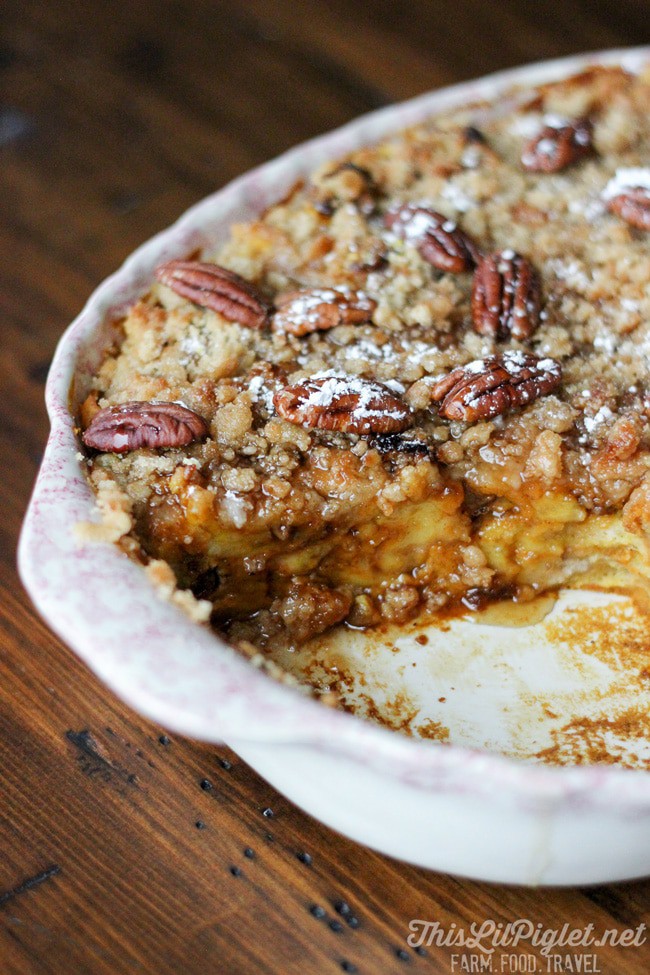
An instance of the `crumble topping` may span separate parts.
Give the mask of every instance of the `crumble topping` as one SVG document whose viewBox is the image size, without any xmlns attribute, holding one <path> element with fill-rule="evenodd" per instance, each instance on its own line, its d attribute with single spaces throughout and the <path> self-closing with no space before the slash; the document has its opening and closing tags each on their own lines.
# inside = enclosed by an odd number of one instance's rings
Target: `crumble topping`
<svg viewBox="0 0 650 975">
<path fill-rule="evenodd" d="M 215 624 L 261 645 L 286 631 L 298 642 L 344 618 L 352 625 L 372 625 L 382 618 L 400 620 L 458 599 L 468 592 L 551 587 L 580 576 L 597 585 L 588 568 L 601 562 L 598 541 L 578 534 L 590 515 L 620 567 L 606 584 L 625 588 L 627 572 L 648 572 L 647 515 L 642 512 L 650 479 L 650 241 L 641 194 L 650 194 L 650 71 L 634 76 L 618 68 L 595 68 L 568 80 L 514 93 L 499 106 L 476 104 L 445 113 L 327 165 L 255 221 L 234 226 L 226 244 L 196 261 L 169 262 L 123 321 L 120 345 L 106 356 L 81 415 L 86 429 L 97 411 L 132 404 L 172 404 L 203 419 L 206 431 L 182 447 L 166 429 L 166 440 L 122 454 L 96 452 L 88 458 L 89 475 L 105 511 L 112 512 L 114 541 L 130 533 L 143 555 L 170 565 L 178 581 L 214 607 Z M 462 377 L 456 413 L 434 391 L 457 369 Z M 478 326 L 473 287 L 478 274 L 491 325 Z M 108 503 L 110 484 L 119 491 L 125 506 Z M 542 542 L 530 526 L 545 525 Z"/>
</svg>

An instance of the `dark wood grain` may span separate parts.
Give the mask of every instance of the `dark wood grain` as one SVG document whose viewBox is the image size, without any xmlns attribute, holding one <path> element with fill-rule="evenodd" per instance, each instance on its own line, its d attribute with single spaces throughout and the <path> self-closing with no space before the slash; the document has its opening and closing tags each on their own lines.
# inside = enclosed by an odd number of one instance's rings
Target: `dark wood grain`
<svg viewBox="0 0 650 975">
<path fill-rule="evenodd" d="M 42 386 L 57 338 L 95 285 L 146 238 L 172 221 L 184 208 L 239 173 L 302 140 L 385 103 L 440 85 L 519 63 L 583 50 L 650 42 L 647 0 L 505 2 L 401 0 L 342 0 L 158 1 L 4 0 L 0 8 L 0 157 L 2 193 L 0 247 L 2 517 L 0 523 L 0 975 L 115 975 L 122 972 L 314 975 L 340 971 L 346 960 L 361 973 L 450 972 L 452 948 L 432 947 L 424 957 L 405 950 L 409 918 L 424 917 L 462 926 L 489 918 L 505 923 L 524 916 L 546 927 L 626 927 L 649 921 L 650 882 L 587 890 L 525 891 L 453 879 L 392 861 L 338 836 L 292 806 L 229 751 L 166 735 L 115 700 L 35 616 L 14 573 L 16 537 L 47 433 Z M 640 975 L 650 968 L 650 946 L 631 949 L 601 948 L 597 959 L 600 972 Z"/>
</svg>

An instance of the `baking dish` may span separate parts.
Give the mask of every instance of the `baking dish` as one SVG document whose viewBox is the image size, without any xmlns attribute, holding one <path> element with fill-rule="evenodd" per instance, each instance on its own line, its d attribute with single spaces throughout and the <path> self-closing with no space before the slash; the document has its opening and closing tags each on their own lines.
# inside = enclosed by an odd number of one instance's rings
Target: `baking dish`
<svg viewBox="0 0 650 975">
<path fill-rule="evenodd" d="M 379 850 L 428 867 L 488 880 L 534 884 L 596 883 L 650 873 L 650 775 L 608 766 L 553 768 L 501 756 L 495 751 L 414 739 L 343 712 L 326 708 L 290 687 L 273 681 L 215 637 L 156 596 L 141 569 L 110 545 L 79 545 L 72 526 L 93 517 L 93 497 L 80 469 L 72 415 L 103 352 L 112 323 L 147 285 L 156 264 L 223 240 L 232 221 L 249 219 L 286 193 L 296 180 L 319 164 L 442 109 L 474 99 L 493 99 L 514 84 L 533 84 L 570 74 L 591 63 L 620 63 L 632 69 L 650 59 L 650 48 L 590 55 L 526 67 L 440 91 L 376 112 L 300 147 L 250 173 L 193 207 L 173 226 L 144 245 L 96 291 L 59 345 L 48 380 L 47 401 L 52 430 L 21 538 L 19 568 L 33 600 L 50 625 L 110 687 L 136 709 L 169 728 L 207 741 L 225 741 L 284 794 L 327 824 Z M 488 656 L 505 636 L 499 628 L 481 629 L 479 642 Z"/>
</svg>

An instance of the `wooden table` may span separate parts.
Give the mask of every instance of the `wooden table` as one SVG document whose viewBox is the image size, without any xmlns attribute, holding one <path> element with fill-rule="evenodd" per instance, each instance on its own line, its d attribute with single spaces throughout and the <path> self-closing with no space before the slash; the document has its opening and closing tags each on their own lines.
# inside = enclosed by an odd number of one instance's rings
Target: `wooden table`
<svg viewBox="0 0 650 975">
<path fill-rule="evenodd" d="M 98 682 L 36 617 L 14 573 L 16 537 L 47 433 L 42 387 L 56 340 L 93 288 L 143 240 L 172 221 L 183 209 L 249 167 L 362 112 L 433 87 L 522 62 L 584 50 L 650 42 L 647 0 L 536 2 L 457 0 L 452 4 L 422 0 L 300 0 L 97 1 L 4 0 L 0 9 L 0 154 L 4 200 L 1 210 L 2 518 L 0 522 L 0 795 L 0 975 L 155 973 L 278 973 L 292 975 L 463 971 L 457 949 L 435 945 L 423 956 L 406 947 L 410 918 L 438 919 L 443 927 L 528 918 L 541 925 L 624 929 L 649 921 L 649 881 L 587 890 L 518 890 L 453 879 L 392 861 L 342 838 L 299 811 L 229 752 L 172 736 L 128 710 Z M 600 948 L 593 971 L 645 974 L 650 966 L 650 943 L 632 948 Z M 507 961 L 506 972 L 524 970 Z"/>
</svg>

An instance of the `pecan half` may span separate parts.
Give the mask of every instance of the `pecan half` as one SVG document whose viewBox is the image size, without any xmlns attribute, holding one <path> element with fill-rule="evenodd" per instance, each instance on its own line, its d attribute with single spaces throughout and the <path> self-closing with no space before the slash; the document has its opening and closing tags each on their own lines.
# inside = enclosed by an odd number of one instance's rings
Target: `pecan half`
<svg viewBox="0 0 650 975">
<path fill-rule="evenodd" d="M 268 304 L 253 285 L 237 274 L 214 263 L 194 261 L 173 260 L 158 267 L 155 272 L 157 279 L 180 295 L 203 307 L 216 311 L 228 319 L 250 328 L 261 329 L 266 325 L 270 309 Z"/>
<path fill-rule="evenodd" d="M 385 385 L 353 376 L 333 377 L 314 377 L 298 384 L 286 387 L 275 394 L 274 405 L 279 415 L 289 421 L 306 427 L 360 434 L 399 432 L 410 426 L 411 414 L 408 406 Z"/>
<path fill-rule="evenodd" d="M 376 309 L 377 303 L 362 292 L 335 288 L 315 288 L 287 293 L 276 298 L 276 311 L 273 317 L 273 329 L 298 336 L 302 336 L 317 331 L 328 330 L 342 324 L 360 324 L 368 321 Z"/>
<path fill-rule="evenodd" d="M 206 437 L 209 431 L 206 421 L 193 411 L 176 403 L 158 403 L 134 401 L 102 409 L 97 413 L 82 435 L 82 439 L 85 445 L 101 452 L 124 453 L 142 448 L 171 448 L 183 446 Z"/>
<path fill-rule="evenodd" d="M 460 420 L 471 422 L 496 416 L 514 408 L 521 407 L 550 392 L 560 384 L 562 376 L 560 363 L 550 358 L 542 359 L 532 354 L 510 349 L 501 355 L 491 356 L 457 368 L 437 383 L 431 391 L 432 401 L 440 403 L 439 414 L 451 420 Z"/>
<path fill-rule="evenodd" d="M 571 121 L 560 120 L 546 124 L 535 137 L 526 144 L 521 155 L 521 162 L 525 169 L 535 172 L 555 173 L 593 152 L 592 123 L 588 118 L 579 118 Z"/>
<path fill-rule="evenodd" d="M 459 228 L 454 221 L 429 208 L 410 204 L 404 204 L 386 213 L 384 218 L 386 226 L 396 234 L 414 242 L 421 256 L 437 269 L 453 273 L 459 273 L 470 270 L 478 263 L 480 252 L 472 238 Z"/>
<path fill-rule="evenodd" d="M 632 226 L 641 230 L 650 231 L 650 190 L 643 187 L 631 187 L 606 201 L 608 210 L 616 214 Z"/>
<path fill-rule="evenodd" d="M 513 338 L 519 341 L 528 338 L 539 325 L 541 290 L 539 277 L 533 265 L 524 257 L 511 250 L 506 250 L 485 256 L 479 262 L 473 278 L 471 304 L 474 329 L 477 333 L 498 339 Z"/>
</svg>

